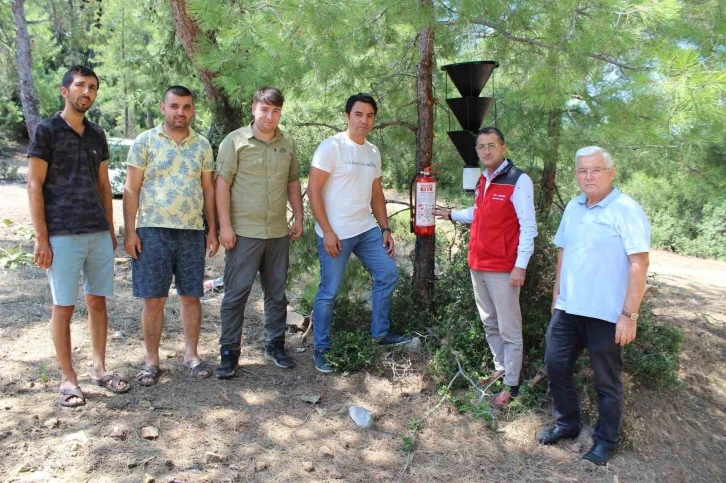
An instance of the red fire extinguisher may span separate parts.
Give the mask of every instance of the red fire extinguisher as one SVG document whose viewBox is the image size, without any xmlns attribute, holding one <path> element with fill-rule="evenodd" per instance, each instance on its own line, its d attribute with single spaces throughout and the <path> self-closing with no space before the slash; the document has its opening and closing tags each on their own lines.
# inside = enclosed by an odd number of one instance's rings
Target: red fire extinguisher
<svg viewBox="0 0 726 483">
<path fill-rule="evenodd" d="M 436 181 L 431 175 L 430 167 L 426 167 L 412 179 L 409 192 L 411 205 L 411 231 L 418 236 L 433 236 L 435 232 Z"/>
</svg>

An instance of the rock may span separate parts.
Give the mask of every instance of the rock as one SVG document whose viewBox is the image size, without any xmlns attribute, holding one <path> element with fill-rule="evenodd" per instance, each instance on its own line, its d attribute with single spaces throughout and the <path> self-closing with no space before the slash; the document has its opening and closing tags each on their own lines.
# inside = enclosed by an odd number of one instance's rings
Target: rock
<svg viewBox="0 0 726 483">
<path fill-rule="evenodd" d="M 153 426 L 149 426 L 147 427 L 143 427 L 141 430 L 141 435 L 143 439 L 152 440 L 156 439 L 158 438 L 160 434 L 159 429 Z"/>
<path fill-rule="evenodd" d="M 343 475 L 341 471 L 334 465 L 330 465 L 323 468 L 323 469 L 328 475 L 331 479 L 343 479 Z"/>
<path fill-rule="evenodd" d="M 32 467 L 31 467 L 27 464 L 23 464 L 16 469 L 16 473 L 26 473 L 32 471 Z"/>
<path fill-rule="evenodd" d="M 405 352 L 410 353 L 420 353 L 421 351 L 422 345 L 421 341 L 419 337 L 413 337 L 409 342 L 405 344 L 404 348 Z"/>
<path fill-rule="evenodd" d="M 58 427 L 60 423 L 58 419 L 56 418 L 52 418 L 47 420 L 42 424 L 47 428 L 52 429 L 53 429 Z"/>
<path fill-rule="evenodd" d="M 300 396 L 300 400 L 308 403 L 315 404 L 319 402 L 320 398 L 320 394 L 312 394 L 310 395 L 302 395 Z"/>
<path fill-rule="evenodd" d="M 319 448 L 318 453 L 319 456 L 328 457 L 332 457 L 335 455 L 334 454 L 331 449 L 327 446 L 323 445 Z"/>
<path fill-rule="evenodd" d="M 4 411 L 5 410 L 9 410 L 12 409 L 12 405 L 7 404 L 3 406 Z"/>
<path fill-rule="evenodd" d="M 260 472 L 268 468 L 269 467 L 269 463 L 265 461 L 261 460 L 258 460 L 255 464 L 255 472 Z"/>
<path fill-rule="evenodd" d="M 71 444 L 69 448 L 70 452 L 76 452 L 81 449 L 81 445 L 77 442 L 75 442 Z"/>
<path fill-rule="evenodd" d="M 145 409 L 149 409 L 152 407 L 152 403 L 149 401 L 145 400 L 141 400 L 138 404 L 139 407 Z"/>
<path fill-rule="evenodd" d="M 122 265 L 127 264 L 130 262 L 130 258 L 114 258 L 114 263 L 117 265 Z"/>
<path fill-rule="evenodd" d="M 223 457 L 213 452 L 205 452 L 205 456 L 204 457 L 205 463 L 220 463 L 223 461 Z"/>
<path fill-rule="evenodd" d="M 155 477 L 147 473 L 147 474 L 144 475 L 143 482 L 146 483 L 155 483 Z"/>
<path fill-rule="evenodd" d="M 298 347 L 294 349 L 296 353 L 301 353 L 306 351 L 306 348 L 304 347 Z"/>
<path fill-rule="evenodd" d="M 74 433 L 69 434 L 64 437 L 64 441 L 77 442 L 83 444 L 87 443 L 89 441 L 89 437 L 87 435 L 84 431 L 79 431 Z"/>
<path fill-rule="evenodd" d="M 310 461 L 303 461 L 302 464 L 302 469 L 306 472 L 313 472 L 315 468 L 314 467 L 313 463 Z"/>
<path fill-rule="evenodd" d="M 368 428 L 373 425 L 373 420 L 372 413 L 368 410 L 364 408 L 357 406 L 351 406 L 348 410 L 348 414 L 359 427 Z"/>
<path fill-rule="evenodd" d="M 109 436 L 116 439 L 123 440 L 127 437 L 129 431 L 125 428 L 118 426 L 114 426 Z"/>
<path fill-rule="evenodd" d="M 34 388 L 35 384 L 35 382 L 34 381 L 30 381 L 29 383 L 28 381 L 27 387 L 30 388 Z"/>
</svg>

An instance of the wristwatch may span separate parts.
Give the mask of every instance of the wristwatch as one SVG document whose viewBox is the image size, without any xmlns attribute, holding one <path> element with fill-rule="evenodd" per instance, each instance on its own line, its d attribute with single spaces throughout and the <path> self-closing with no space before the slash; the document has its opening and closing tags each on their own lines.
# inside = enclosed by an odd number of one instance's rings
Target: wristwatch
<svg viewBox="0 0 726 483">
<path fill-rule="evenodd" d="M 632 313 L 627 311 L 623 309 L 621 314 L 629 318 L 633 321 L 637 321 L 639 317 L 639 313 L 635 312 Z"/>
<path fill-rule="evenodd" d="M 387 232 L 391 233 L 391 229 L 388 227 L 384 227 L 386 228 L 381 228 L 381 233 Z"/>
</svg>

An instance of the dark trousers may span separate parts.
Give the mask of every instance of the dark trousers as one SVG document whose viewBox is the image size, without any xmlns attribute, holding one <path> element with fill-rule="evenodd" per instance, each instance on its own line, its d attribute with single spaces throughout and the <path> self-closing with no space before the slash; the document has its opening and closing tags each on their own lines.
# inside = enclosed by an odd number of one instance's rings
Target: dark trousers
<svg viewBox="0 0 726 483">
<path fill-rule="evenodd" d="M 287 301 L 285 293 L 289 259 L 289 237 L 270 239 L 256 239 L 237 236 L 235 247 L 226 252 L 224 279 L 225 290 L 220 311 L 221 334 L 220 339 L 221 350 L 240 350 L 245 308 L 256 274 L 260 272 L 260 280 L 264 295 L 265 345 L 284 344 L 287 315 Z"/>
<path fill-rule="evenodd" d="M 545 361 L 549 382 L 549 388 L 554 404 L 554 417 L 557 425 L 566 431 L 574 431 L 580 427 L 580 412 L 578 396 L 574 381 L 573 369 L 576 361 L 584 349 L 588 349 L 591 365 L 594 375 L 594 383 L 597 396 L 599 417 L 593 435 L 594 442 L 613 448 L 617 447 L 622 411 L 622 386 L 621 373 L 623 365 L 623 348 L 615 342 L 615 324 L 598 319 L 568 314 L 561 310 L 555 310 L 547 330 L 546 341 Z"/>
</svg>

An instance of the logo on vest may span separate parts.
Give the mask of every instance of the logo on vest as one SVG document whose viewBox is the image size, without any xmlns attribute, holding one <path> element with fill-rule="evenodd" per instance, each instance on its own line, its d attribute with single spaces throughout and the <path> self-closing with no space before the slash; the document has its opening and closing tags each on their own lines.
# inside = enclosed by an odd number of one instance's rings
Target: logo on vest
<svg viewBox="0 0 726 483">
<path fill-rule="evenodd" d="M 492 196 L 492 200 L 495 201 L 505 201 L 507 200 L 507 196 L 504 194 L 498 193 L 494 193 Z"/>
</svg>

